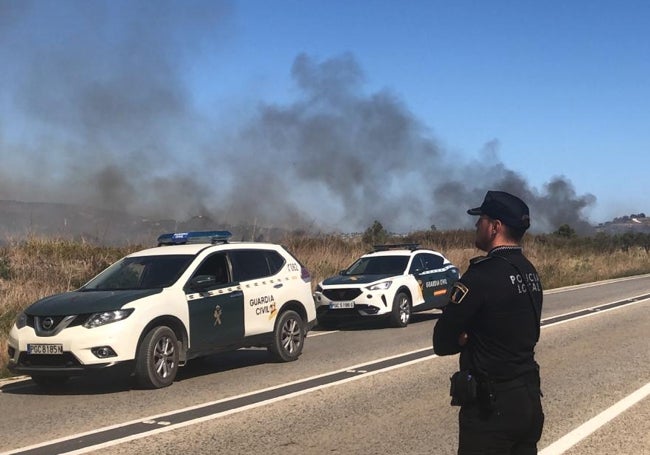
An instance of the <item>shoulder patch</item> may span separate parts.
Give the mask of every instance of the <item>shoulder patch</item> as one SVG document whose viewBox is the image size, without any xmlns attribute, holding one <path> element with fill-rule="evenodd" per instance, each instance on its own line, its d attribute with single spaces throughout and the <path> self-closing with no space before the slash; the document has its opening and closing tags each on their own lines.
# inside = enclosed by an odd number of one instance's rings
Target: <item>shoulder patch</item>
<svg viewBox="0 0 650 455">
<path fill-rule="evenodd" d="M 457 281 L 452 287 L 450 291 L 450 302 L 456 304 L 460 304 L 465 297 L 469 292 L 469 288 L 464 284 Z"/>
</svg>

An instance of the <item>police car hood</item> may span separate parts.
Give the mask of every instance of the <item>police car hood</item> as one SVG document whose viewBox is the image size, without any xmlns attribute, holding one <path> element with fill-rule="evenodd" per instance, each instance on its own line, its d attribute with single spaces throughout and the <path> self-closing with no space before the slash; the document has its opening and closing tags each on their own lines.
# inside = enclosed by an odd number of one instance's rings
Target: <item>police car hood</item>
<svg viewBox="0 0 650 455">
<path fill-rule="evenodd" d="M 147 289 L 145 290 L 92 291 L 76 291 L 53 295 L 42 299 L 34 303 L 25 310 L 27 314 L 35 316 L 59 316 L 100 312 L 117 310 L 121 308 L 126 304 L 138 299 L 161 292 L 163 289 Z"/>
<path fill-rule="evenodd" d="M 371 283 L 389 278 L 395 277 L 397 275 L 387 274 L 368 274 L 364 275 L 339 275 L 328 278 L 324 280 L 322 284 L 326 286 L 331 285 L 345 285 L 366 284 Z"/>
</svg>

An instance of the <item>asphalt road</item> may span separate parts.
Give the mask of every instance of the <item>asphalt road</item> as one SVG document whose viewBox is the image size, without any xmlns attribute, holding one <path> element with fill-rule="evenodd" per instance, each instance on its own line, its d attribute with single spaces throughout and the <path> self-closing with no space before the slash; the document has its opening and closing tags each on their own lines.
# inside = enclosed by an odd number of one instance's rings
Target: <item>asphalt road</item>
<svg viewBox="0 0 650 455">
<path fill-rule="evenodd" d="M 287 364 L 270 363 L 265 350 L 248 350 L 214 356 L 187 364 L 172 387 L 156 390 L 134 390 L 128 380 L 110 376 L 73 380 L 58 392 L 42 392 L 29 379 L 0 383 L 0 410 L 2 434 L 0 452 L 55 453 L 63 447 L 77 447 L 78 453 L 123 454 L 161 453 L 212 454 L 455 454 L 457 437 L 457 409 L 449 406 L 448 377 L 456 370 L 457 356 L 438 358 L 431 351 L 431 336 L 437 313 L 418 315 L 407 329 L 386 328 L 378 324 L 353 325 L 334 332 L 311 331 L 300 360 Z M 540 445 L 543 454 L 650 454 L 650 353 L 647 330 L 650 325 L 650 275 L 546 292 L 542 318 L 546 321 L 536 353 L 542 372 L 546 425 Z M 560 317 L 569 313 L 578 314 L 578 318 Z M 620 306 L 604 307 L 615 302 L 626 302 Z M 587 427 L 581 435 L 575 430 Z M 47 445 L 58 439 L 57 446 Z"/>
</svg>

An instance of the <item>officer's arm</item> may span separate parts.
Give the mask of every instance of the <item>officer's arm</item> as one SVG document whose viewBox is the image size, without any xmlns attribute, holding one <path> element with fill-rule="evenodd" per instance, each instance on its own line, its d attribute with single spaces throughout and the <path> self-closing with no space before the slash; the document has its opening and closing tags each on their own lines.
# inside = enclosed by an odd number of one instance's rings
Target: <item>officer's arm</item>
<svg viewBox="0 0 650 455">
<path fill-rule="evenodd" d="M 438 355 L 449 355 L 459 353 L 464 345 L 467 341 L 467 330 L 468 322 L 473 315 L 480 304 L 480 296 L 476 292 L 472 293 L 470 289 L 471 282 L 465 283 L 465 278 L 455 284 L 450 294 L 450 300 L 447 306 L 443 310 L 443 314 L 434 327 L 433 338 L 433 344 L 434 352 Z"/>
</svg>

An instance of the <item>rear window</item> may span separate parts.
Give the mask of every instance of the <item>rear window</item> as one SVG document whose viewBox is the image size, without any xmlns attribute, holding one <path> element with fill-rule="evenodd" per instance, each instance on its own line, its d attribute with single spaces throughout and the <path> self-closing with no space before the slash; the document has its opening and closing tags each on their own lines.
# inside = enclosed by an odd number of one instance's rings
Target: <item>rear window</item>
<svg viewBox="0 0 650 455">
<path fill-rule="evenodd" d="M 233 278 L 236 281 L 244 281 L 262 278 L 277 274 L 282 268 L 285 262 L 284 258 L 276 251 L 272 250 L 235 250 L 228 253 L 230 257 L 232 266 Z"/>
<path fill-rule="evenodd" d="M 284 266 L 286 262 L 284 257 L 276 251 L 271 250 L 267 250 L 265 253 L 269 266 L 271 275 L 278 273 Z"/>
</svg>

